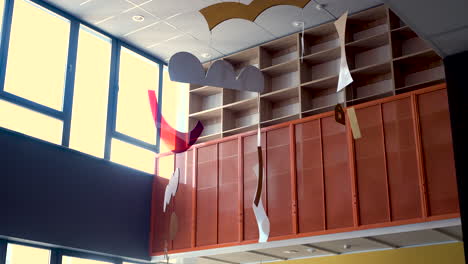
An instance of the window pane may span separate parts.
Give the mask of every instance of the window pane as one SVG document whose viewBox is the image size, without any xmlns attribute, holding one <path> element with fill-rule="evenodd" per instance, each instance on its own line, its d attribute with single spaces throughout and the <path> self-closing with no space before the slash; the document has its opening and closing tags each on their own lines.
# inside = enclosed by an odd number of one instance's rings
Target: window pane
<svg viewBox="0 0 468 264">
<path fill-rule="evenodd" d="M 14 244 L 9 243 L 7 247 L 7 251 L 6 264 L 49 264 L 50 258 L 50 250 L 43 249 L 32 247 L 25 246 Z"/>
<path fill-rule="evenodd" d="M 62 264 L 108 264 L 112 262 L 107 262 L 94 260 L 81 258 L 67 256 L 63 256 L 62 259 Z"/>
<path fill-rule="evenodd" d="M 58 110 L 62 110 L 64 88 L 70 25 L 68 21 L 27 1 L 21 0 L 16 0 L 14 7 L 6 75 L 5 90 L 19 96 L 53 108 Z"/>
<path fill-rule="evenodd" d="M 138 147 L 134 145 L 115 139 L 113 139 L 111 144 L 111 156 L 110 160 L 117 163 L 136 169 L 147 172 L 154 175 L 155 161 L 155 153 L 146 149 Z"/>
<path fill-rule="evenodd" d="M 174 128 L 178 129 L 176 130 L 187 132 L 188 130 L 188 117 L 189 111 L 188 106 L 189 84 L 185 83 L 175 82 L 170 80 L 169 74 L 166 66 L 164 66 L 163 77 L 162 107 L 162 114 L 167 122 Z M 166 145 L 162 139 L 160 142 L 160 153 L 164 153 L 170 151 L 171 146 Z"/>
<path fill-rule="evenodd" d="M 63 122 L 59 120 L 13 104 L 6 101 L 0 100 L 0 126 L 12 130 L 57 144 L 61 144 L 62 136 L 62 128 Z"/>
<path fill-rule="evenodd" d="M 4 10 L 5 0 L 0 0 L 0 34 L 1 36 L 2 28 L 3 20 L 3 16 Z M 0 42 L 1 44 L 1 40 L 0 38 Z"/>
<path fill-rule="evenodd" d="M 159 74 L 159 65 L 146 59 L 143 57 L 127 49 L 122 48 L 120 59 L 119 88 L 117 111 L 116 130 L 119 132 L 154 145 L 156 141 L 156 131 L 149 103 L 148 94 L 147 90 L 158 90 Z"/>
<path fill-rule="evenodd" d="M 77 66 L 75 80 L 74 97 L 71 128 L 70 143 L 70 147 L 94 156 L 103 157 L 104 151 L 106 128 L 109 79 L 110 72 L 111 44 L 110 40 L 101 35 L 86 28 L 81 27 L 79 35 L 77 62 Z"/>
</svg>

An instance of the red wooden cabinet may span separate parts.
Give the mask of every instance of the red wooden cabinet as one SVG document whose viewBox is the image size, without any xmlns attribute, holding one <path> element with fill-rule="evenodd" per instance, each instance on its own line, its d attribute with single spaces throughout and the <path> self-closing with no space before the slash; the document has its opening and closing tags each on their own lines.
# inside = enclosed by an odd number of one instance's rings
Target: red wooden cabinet
<svg viewBox="0 0 468 264">
<path fill-rule="evenodd" d="M 270 240 L 276 240 L 377 227 L 414 223 L 439 219 L 458 217 L 459 211 L 446 90 L 444 84 L 413 92 L 362 104 L 355 107 L 362 135 L 362 139 L 354 140 L 349 127 L 336 123 L 332 113 L 326 113 L 262 129 L 263 139 L 262 145 L 266 174 L 262 199 L 271 223 Z M 169 252 L 179 252 L 257 242 L 258 233 L 252 206 L 256 183 L 253 167 L 257 164 L 256 147 L 256 136 L 255 131 L 197 145 L 187 152 L 175 155 L 172 167 L 164 163 L 166 171 L 178 167 L 181 173 L 178 191 L 165 214 L 161 211 L 167 178 L 155 177 L 154 181 L 150 249 L 152 255 L 163 254 L 165 242 L 168 238 L 168 225 L 171 212 L 175 212 L 179 220 L 179 231 L 173 241 L 167 243 Z M 161 160 L 174 154 L 161 154 L 157 159 L 156 176 L 163 170 Z"/>
</svg>

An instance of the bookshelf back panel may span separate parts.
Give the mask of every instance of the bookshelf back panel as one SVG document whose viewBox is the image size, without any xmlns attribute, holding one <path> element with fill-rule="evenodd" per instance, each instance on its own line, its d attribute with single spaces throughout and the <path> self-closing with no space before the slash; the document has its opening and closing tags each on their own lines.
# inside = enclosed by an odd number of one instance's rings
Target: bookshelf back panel
<svg viewBox="0 0 468 264">
<path fill-rule="evenodd" d="M 270 85 L 270 89 L 266 89 L 270 92 L 292 87 L 300 85 L 299 84 L 299 74 L 296 70 L 295 72 L 291 72 L 271 77 Z"/>
<path fill-rule="evenodd" d="M 352 57 L 348 61 L 351 69 L 356 69 L 367 66 L 375 64 L 383 63 L 391 60 L 391 54 L 389 45 L 382 46 L 367 50 L 360 52 L 356 52 L 352 53 L 347 57 Z"/>
<path fill-rule="evenodd" d="M 365 84 L 361 86 L 352 86 L 350 90 L 350 94 L 349 98 L 352 100 L 375 95 L 387 92 L 389 92 L 393 91 L 393 83 L 391 79 L 385 79 L 387 80 L 383 80 L 368 84 Z"/>
<path fill-rule="evenodd" d="M 222 93 L 219 93 L 215 94 L 206 96 L 200 95 L 191 94 L 190 97 L 190 113 L 194 113 L 203 111 L 217 107 L 221 106 L 222 104 Z"/>
<path fill-rule="evenodd" d="M 412 85 L 420 83 L 426 81 L 430 81 L 435 80 L 442 79 L 446 76 L 445 75 L 443 64 L 439 66 L 420 71 L 411 73 L 406 75 L 404 79 L 404 86 Z"/>
</svg>

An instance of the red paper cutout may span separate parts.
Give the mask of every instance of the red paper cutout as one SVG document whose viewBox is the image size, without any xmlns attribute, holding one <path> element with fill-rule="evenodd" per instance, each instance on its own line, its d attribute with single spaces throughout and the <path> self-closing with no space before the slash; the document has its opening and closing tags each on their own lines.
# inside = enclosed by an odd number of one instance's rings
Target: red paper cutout
<svg viewBox="0 0 468 264">
<path fill-rule="evenodd" d="M 178 131 L 170 126 L 161 114 L 161 121 L 157 123 L 158 109 L 158 104 L 155 92 L 154 90 L 148 90 L 148 94 L 153 117 L 156 127 L 160 129 L 160 136 L 161 138 L 173 153 L 180 153 L 185 151 L 189 149 L 197 140 L 201 134 L 204 128 L 201 122 L 199 120 L 193 130 L 188 133 Z"/>
</svg>

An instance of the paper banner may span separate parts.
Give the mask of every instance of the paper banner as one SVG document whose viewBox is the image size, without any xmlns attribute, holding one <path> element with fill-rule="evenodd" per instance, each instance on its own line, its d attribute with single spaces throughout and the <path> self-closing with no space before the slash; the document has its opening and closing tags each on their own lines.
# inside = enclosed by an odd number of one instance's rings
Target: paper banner
<svg viewBox="0 0 468 264">
<path fill-rule="evenodd" d="M 259 243 L 267 242 L 269 236 L 270 230 L 270 223 L 262 202 L 261 197 L 263 181 L 263 169 L 262 152 L 261 147 L 257 147 L 257 151 L 259 159 L 259 164 L 255 165 L 253 168 L 258 180 L 257 183 L 257 189 L 254 200 L 252 206 L 253 211 L 256 218 L 259 232 Z"/>
<path fill-rule="evenodd" d="M 236 76 L 236 72 L 231 64 L 224 60 L 217 60 L 211 65 L 206 74 L 201 62 L 193 54 L 186 52 L 178 52 L 171 57 L 169 61 L 168 68 L 169 74 L 172 81 L 194 84 L 204 86 L 210 86 L 245 91 L 262 92 L 264 89 L 264 78 L 263 74 L 258 68 L 251 65 L 247 66 L 241 70 L 238 76 Z"/>
<path fill-rule="evenodd" d="M 236 1 L 226 2 L 217 3 L 204 8 L 199 11 L 204 17 L 207 22 L 210 31 L 218 25 L 224 21 L 235 18 L 248 20 L 254 22 L 257 17 L 265 10 L 274 6 L 281 5 L 288 5 L 295 6 L 299 8 L 304 8 L 311 0 L 254 0 L 247 5 Z"/>
<path fill-rule="evenodd" d="M 348 85 L 353 82 L 353 81 L 348 65 L 346 55 L 345 44 L 345 40 L 346 24 L 348 12 L 345 12 L 339 19 L 334 22 L 334 24 L 338 33 L 341 50 L 341 55 L 339 69 L 339 78 L 338 82 L 337 91 L 338 92 L 344 88 Z"/>
<path fill-rule="evenodd" d="M 167 206 L 170 202 L 172 197 L 174 197 L 177 191 L 179 182 L 179 177 L 180 173 L 179 168 L 176 168 L 176 169 L 171 177 L 167 186 L 166 187 L 165 191 L 163 208 L 163 212 L 166 212 L 166 208 Z"/>
<path fill-rule="evenodd" d="M 178 229 L 178 218 L 174 211 L 171 215 L 170 222 L 170 226 L 169 231 L 170 240 L 174 240 L 176 236 Z"/>
<path fill-rule="evenodd" d="M 340 103 L 335 106 L 335 113 L 334 111 L 335 116 L 335 120 L 336 122 L 341 124 L 344 125 L 346 124 L 345 119 L 345 114 L 343 109 Z"/>
<path fill-rule="evenodd" d="M 201 134 L 204 128 L 201 122 L 199 120 L 193 130 L 188 133 L 181 132 L 171 127 L 167 122 L 161 114 L 161 121 L 157 123 L 158 109 L 158 104 L 155 92 L 154 90 L 148 90 L 148 94 L 153 117 L 156 127 L 160 129 L 160 137 L 165 143 L 172 152 L 176 153 L 180 153 L 185 151 L 195 144 L 197 140 Z"/>
<path fill-rule="evenodd" d="M 347 109 L 348 116 L 350 123 L 351 128 L 353 136 L 354 139 L 358 139 L 361 138 L 361 133 L 355 110 L 355 109 L 351 107 Z"/>
</svg>

